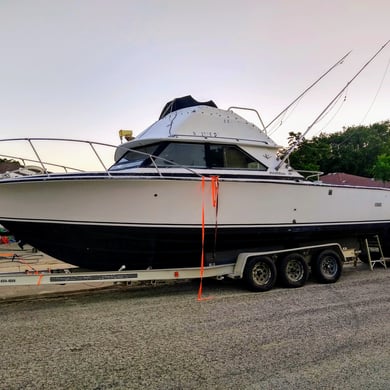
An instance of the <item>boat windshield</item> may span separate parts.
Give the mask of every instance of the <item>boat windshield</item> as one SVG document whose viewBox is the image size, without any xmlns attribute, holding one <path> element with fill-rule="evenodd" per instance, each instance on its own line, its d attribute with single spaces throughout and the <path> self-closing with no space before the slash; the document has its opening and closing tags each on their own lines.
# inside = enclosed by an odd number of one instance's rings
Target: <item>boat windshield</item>
<svg viewBox="0 0 390 390">
<path fill-rule="evenodd" d="M 150 145 L 142 146 L 128 151 L 108 170 L 112 171 L 121 170 L 134 168 L 142 166 L 145 160 L 150 159 L 150 155 L 154 155 L 155 152 L 159 145 L 160 144 L 152 144 Z"/>
<path fill-rule="evenodd" d="M 204 169 L 249 169 L 265 171 L 267 167 L 235 145 L 210 144 L 175 142 L 163 142 L 139 147 L 128 151 L 110 169 L 110 171 L 116 171 L 140 167 L 155 167 L 164 168 L 181 166 L 182 167 Z"/>
</svg>

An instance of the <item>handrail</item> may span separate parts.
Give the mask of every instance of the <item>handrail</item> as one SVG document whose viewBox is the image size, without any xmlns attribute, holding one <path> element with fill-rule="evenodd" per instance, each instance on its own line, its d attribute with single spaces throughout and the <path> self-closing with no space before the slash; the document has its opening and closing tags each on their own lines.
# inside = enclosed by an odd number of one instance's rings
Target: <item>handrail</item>
<svg viewBox="0 0 390 390">
<path fill-rule="evenodd" d="M 80 172 L 85 172 L 85 170 L 61 164 L 44 161 L 39 154 L 38 150 L 34 145 L 34 141 L 50 141 L 55 142 L 59 141 L 68 142 L 72 142 L 82 144 L 86 144 L 90 146 L 94 154 L 97 158 L 104 171 L 107 175 L 112 176 L 112 172 L 106 166 L 94 145 L 114 148 L 115 150 L 118 148 L 123 148 L 127 151 L 131 151 L 135 153 L 149 157 L 154 167 L 160 176 L 162 177 L 161 167 L 159 168 L 156 162 L 156 160 L 164 161 L 177 167 L 182 168 L 197 176 L 201 177 L 201 175 L 191 168 L 183 166 L 172 161 L 164 158 L 147 153 L 132 149 L 128 147 L 120 145 L 113 145 L 94 141 L 60 138 L 44 138 L 40 137 L 38 138 L 16 138 L 0 139 L 0 145 L 2 142 L 21 141 L 26 141 L 30 146 L 36 158 L 36 159 L 0 153 L 0 156 L 4 158 L 18 160 L 22 161 L 25 166 L 25 161 L 39 164 L 42 168 L 46 175 L 50 174 L 48 167 L 54 167 L 63 169 L 66 173 L 69 170 Z"/>
<path fill-rule="evenodd" d="M 233 109 L 239 109 L 243 110 L 252 111 L 257 115 L 261 124 L 263 128 L 262 132 L 263 131 L 266 135 L 267 133 L 267 129 L 263 122 L 259 113 L 256 109 L 247 107 L 234 106 L 230 106 L 228 109 L 228 111 L 231 111 Z"/>
<path fill-rule="evenodd" d="M 303 174 L 305 180 L 309 180 L 310 178 L 315 177 L 317 181 L 320 181 L 320 176 L 324 174 L 325 173 L 320 171 L 302 170 L 297 170 L 298 173 Z M 305 173 L 310 175 L 304 175 Z"/>
<path fill-rule="evenodd" d="M 45 172 L 48 172 L 46 166 L 49 166 L 56 167 L 64 169 L 65 172 L 68 172 L 68 170 L 71 170 L 80 172 L 84 172 L 84 170 L 77 168 L 66 166 L 59 164 L 52 163 L 40 160 L 36 160 L 23 157 L 10 155 L 0 154 L 0 156 L 8 159 L 21 160 L 25 166 L 25 161 L 35 163 L 41 164 L 41 168 L 43 163 L 43 168 Z"/>
<path fill-rule="evenodd" d="M 14 138 L 0 139 L 0 143 L 3 142 L 11 142 L 26 141 L 30 145 L 31 149 L 36 157 L 36 160 L 29 158 L 4 154 L 0 154 L 2 157 L 14 159 L 22 161 L 27 161 L 37 163 L 40 165 L 45 172 L 48 172 L 47 166 L 62 168 L 66 172 L 70 170 L 81 172 L 84 172 L 85 170 L 68 166 L 61 164 L 53 163 L 42 160 L 38 151 L 34 144 L 35 141 L 70 142 L 89 145 L 96 156 L 100 164 L 105 172 L 109 174 L 108 170 L 103 161 L 97 152 L 94 146 L 95 145 L 110 147 L 115 149 L 119 146 L 99 142 L 84 140 L 61 138 L 56 138 L 37 137 L 33 138 Z"/>
</svg>

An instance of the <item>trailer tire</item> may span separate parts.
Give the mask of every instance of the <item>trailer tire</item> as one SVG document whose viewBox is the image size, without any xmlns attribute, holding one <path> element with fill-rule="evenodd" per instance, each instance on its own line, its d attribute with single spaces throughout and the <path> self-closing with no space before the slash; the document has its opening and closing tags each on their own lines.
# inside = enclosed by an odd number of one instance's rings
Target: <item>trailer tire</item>
<svg viewBox="0 0 390 390">
<path fill-rule="evenodd" d="M 278 265 L 278 274 L 281 282 L 283 286 L 291 288 L 298 288 L 304 286 L 308 278 L 309 272 L 308 266 L 304 258 L 301 254 L 297 253 L 291 253 L 281 259 Z"/>
<path fill-rule="evenodd" d="M 247 287 L 251 291 L 258 292 L 262 292 L 270 290 L 274 285 L 276 281 L 277 273 L 276 267 L 274 261 L 270 258 L 266 256 L 257 256 L 248 259 L 245 266 L 243 274 L 243 280 Z"/>
<path fill-rule="evenodd" d="M 334 283 L 340 278 L 342 270 L 342 261 L 340 255 L 336 251 L 330 250 L 324 250 L 318 254 L 311 266 L 313 275 L 317 282 L 326 284 L 330 283 Z"/>
</svg>

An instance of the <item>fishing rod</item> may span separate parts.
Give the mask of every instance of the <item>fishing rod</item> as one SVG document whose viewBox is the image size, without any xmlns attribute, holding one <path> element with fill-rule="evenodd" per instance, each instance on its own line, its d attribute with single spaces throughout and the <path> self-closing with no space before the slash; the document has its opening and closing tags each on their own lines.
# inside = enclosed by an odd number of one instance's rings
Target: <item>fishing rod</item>
<svg viewBox="0 0 390 390">
<path fill-rule="evenodd" d="M 268 128 L 279 118 L 291 107 L 303 96 L 321 80 L 336 67 L 344 62 L 345 58 L 353 51 L 351 50 L 340 59 L 324 73 L 314 82 L 308 87 L 291 103 L 276 116 L 265 128 L 266 129 Z"/>
<path fill-rule="evenodd" d="M 388 40 L 360 69 L 354 76 L 351 80 L 349 80 L 342 90 L 339 92 L 325 108 L 315 119 L 308 127 L 306 130 L 299 138 L 287 151 L 285 155 L 277 166 L 275 170 L 279 170 L 280 168 L 285 162 L 291 154 L 300 144 L 303 140 L 305 136 L 319 120 L 323 115 L 333 104 L 342 94 L 349 86 L 360 74 L 388 44 L 389 44 L 390 40 Z"/>
</svg>

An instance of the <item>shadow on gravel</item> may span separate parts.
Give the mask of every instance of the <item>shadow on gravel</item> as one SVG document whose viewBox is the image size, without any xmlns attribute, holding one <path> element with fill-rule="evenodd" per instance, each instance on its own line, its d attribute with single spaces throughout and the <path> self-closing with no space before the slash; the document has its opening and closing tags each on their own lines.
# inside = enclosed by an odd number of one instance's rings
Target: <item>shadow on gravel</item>
<svg viewBox="0 0 390 390">
<path fill-rule="evenodd" d="M 142 298 L 143 300 L 159 298 L 163 297 L 167 299 L 171 299 L 178 296 L 196 300 L 197 299 L 200 279 L 194 279 L 192 280 L 182 280 L 163 282 L 137 282 L 129 285 L 120 283 L 103 287 L 93 287 L 81 290 L 51 292 L 39 295 L 18 296 L 7 298 L 0 300 L 0 306 L 14 304 L 18 302 L 43 305 L 58 305 L 61 301 L 65 304 L 78 304 L 103 302 L 138 299 Z M 245 285 L 239 280 L 233 280 L 229 278 L 225 278 L 221 280 L 206 277 L 203 281 L 203 297 L 230 295 L 249 293 Z M 362 273 L 372 273 L 366 264 L 361 263 L 356 267 L 351 264 L 347 264 L 344 268 L 341 278 L 337 283 L 338 284 L 346 280 L 352 281 Z M 281 289 L 286 290 L 278 280 L 273 290 Z M 310 286 L 317 284 L 310 276 L 306 286 Z M 250 293 L 251 294 L 265 294 L 263 293 Z M 375 270 L 372 276 L 375 277 Z"/>
<path fill-rule="evenodd" d="M 178 296 L 179 293 L 181 297 L 189 296 L 196 300 L 197 298 L 200 280 L 182 280 L 184 281 L 162 282 L 143 282 L 135 283 L 130 285 L 117 283 L 117 285 L 80 290 L 61 292 L 51 292 L 46 294 L 15 297 L 11 297 L 0 301 L 0 306 L 10 305 L 20 302 L 32 304 L 36 303 L 40 305 L 57 305 L 61 302 L 77 302 L 80 304 L 86 303 L 114 301 L 137 299 L 141 298 L 145 300 L 163 296 L 167 299 Z M 229 279 L 217 280 L 208 278 L 203 280 L 203 292 L 205 296 L 211 294 L 236 293 L 246 292 L 245 287 L 238 281 Z"/>
</svg>

